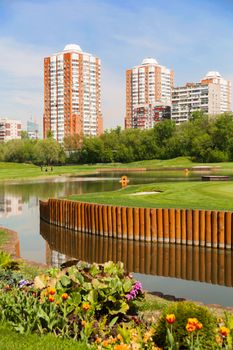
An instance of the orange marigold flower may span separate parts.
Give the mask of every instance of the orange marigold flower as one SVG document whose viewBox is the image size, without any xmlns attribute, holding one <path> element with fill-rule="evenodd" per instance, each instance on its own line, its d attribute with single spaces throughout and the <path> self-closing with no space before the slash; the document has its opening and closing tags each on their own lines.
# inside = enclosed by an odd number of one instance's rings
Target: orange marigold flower
<svg viewBox="0 0 233 350">
<path fill-rule="evenodd" d="M 230 331 L 227 327 L 223 326 L 219 328 L 219 332 L 222 337 L 226 337 L 229 333 Z"/>
<path fill-rule="evenodd" d="M 129 345 L 125 344 L 118 344 L 120 345 L 115 345 L 114 348 L 114 350 L 130 350 L 130 349 Z"/>
<path fill-rule="evenodd" d="M 48 290 L 48 291 L 50 295 L 54 295 L 56 293 L 56 289 L 52 287 L 51 286 Z"/>
<path fill-rule="evenodd" d="M 67 300 L 69 296 L 67 293 L 63 293 L 61 297 L 62 297 L 63 300 Z"/>
<path fill-rule="evenodd" d="M 48 298 L 48 299 L 50 302 L 54 302 L 55 300 L 55 299 L 51 294 Z"/>
<path fill-rule="evenodd" d="M 109 345 L 109 339 L 108 341 L 107 339 L 103 341 L 102 344 L 102 345 L 106 347 L 107 346 Z"/>
<path fill-rule="evenodd" d="M 120 333 L 119 335 L 118 333 L 117 338 L 120 342 L 123 342 L 123 338 Z"/>
<path fill-rule="evenodd" d="M 176 318 L 174 314 L 169 314 L 166 316 L 166 320 L 169 324 L 173 324 L 176 320 Z"/>
<path fill-rule="evenodd" d="M 215 338 L 215 339 L 217 343 L 218 344 L 222 344 L 222 339 L 218 334 Z"/>
<path fill-rule="evenodd" d="M 90 308 L 90 304 L 89 303 L 85 303 L 82 305 L 82 309 L 85 311 L 89 310 Z"/>
<path fill-rule="evenodd" d="M 95 341 L 97 343 L 101 343 L 101 338 L 99 337 L 97 337 Z"/>
<path fill-rule="evenodd" d="M 190 323 L 187 323 L 186 328 L 187 331 L 191 333 L 192 332 L 196 330 L 196 326 Z"/>
</svg>

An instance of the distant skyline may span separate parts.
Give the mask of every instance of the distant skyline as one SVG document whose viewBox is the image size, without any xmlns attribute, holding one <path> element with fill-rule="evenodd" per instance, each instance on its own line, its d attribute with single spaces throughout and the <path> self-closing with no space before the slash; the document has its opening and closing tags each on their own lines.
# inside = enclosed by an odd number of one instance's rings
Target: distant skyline
<svg viewBox="0 0 233 350">
<path fill-rule="evenodd" d="M 36 119 L 42 130 L 43 108 L 43 59 L 47 56 L 62 50 L 66 44 L 73 43 L 80 45 L 83 51 L 92 53 L 101 59 L 102 67 L 102 109 L 105 129 L 124 125 L 125 107 L 125 70 L 139 64 L 146 57 L 153 57 L 161 64 L 173 69 L 175 74 L 175 85 L 183 84 L 189 81 L 197 82 L 210 70 L 219 71 L 224 78 L 229 79 L 233 82 L 233 26 L 232 20 L 233 10 L 233 2 L 229 0 L 148 0 L 141 1 L 133 0 L 31 0 L 0 0 L 0 117 L 7 117 L 13 119 L 20 119 L 26 127 L 26 120 Z"/>
</svg>

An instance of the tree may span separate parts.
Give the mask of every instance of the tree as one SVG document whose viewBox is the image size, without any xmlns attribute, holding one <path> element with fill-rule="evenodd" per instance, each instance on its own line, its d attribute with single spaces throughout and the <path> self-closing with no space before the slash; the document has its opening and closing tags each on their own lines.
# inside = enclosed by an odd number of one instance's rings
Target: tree
<svg viewBox="0 0 233 350">
<path fill-rule="evenodd" d="M 43 165 L 41 164 L 47 165 L 60 164 L 65 162 L 65 156 L 64 151 L 62 147 L 57 141 L 52 138 L 48 138 L 43 140 L 38 140 L 35 146 L 34 151 L 34 160 L 36 164 L 38 164 Z"/>
</svg>

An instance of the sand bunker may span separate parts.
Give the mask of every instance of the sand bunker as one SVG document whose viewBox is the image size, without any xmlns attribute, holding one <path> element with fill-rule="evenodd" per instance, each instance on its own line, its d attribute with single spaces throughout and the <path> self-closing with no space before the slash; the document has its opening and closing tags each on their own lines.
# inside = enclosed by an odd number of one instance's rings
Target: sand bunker
<svg viewBox="0 0 233 350">
<path fill-rule="evenodd" d="M 150 194 L 148 195 L 153 194 L 157 194 L 161 192 L 152 191 L 150 192 L 141 192 L 130 194 L 133 195 L 147 195 Z"/>
</svg>

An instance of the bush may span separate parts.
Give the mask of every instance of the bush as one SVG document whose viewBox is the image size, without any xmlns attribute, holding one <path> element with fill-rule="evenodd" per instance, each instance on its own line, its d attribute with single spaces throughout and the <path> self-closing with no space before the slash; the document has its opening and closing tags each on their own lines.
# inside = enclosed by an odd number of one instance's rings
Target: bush
<svg viewBox="0 0 233 350">
<path fill-rule="evenodd" d="M 187 344 L 189 335 L 186 329 L 186 325 L 189 318 L 196 318 L 202 323 L 203 327 L 199 332 L 200 335 L 201 349 L 216 349 L 217 345 L 215 340 L 216 334 L 216 317 L 212 315 L 209 309 L 200 306 L 191 302 L 178 302 L 168 306 L 163 312 L 156 326 L 155 334 L 154 339 L 156 344 L 161 347 L 167 347 L 166 339 L 167 335 L 167 326 L 166 315 L 171 314 L 175 314 L 176 320 L 173 325 L 173 335 L 176 342 L 178 342 L 180 349 L 189 349 Z"/>
</svg>

